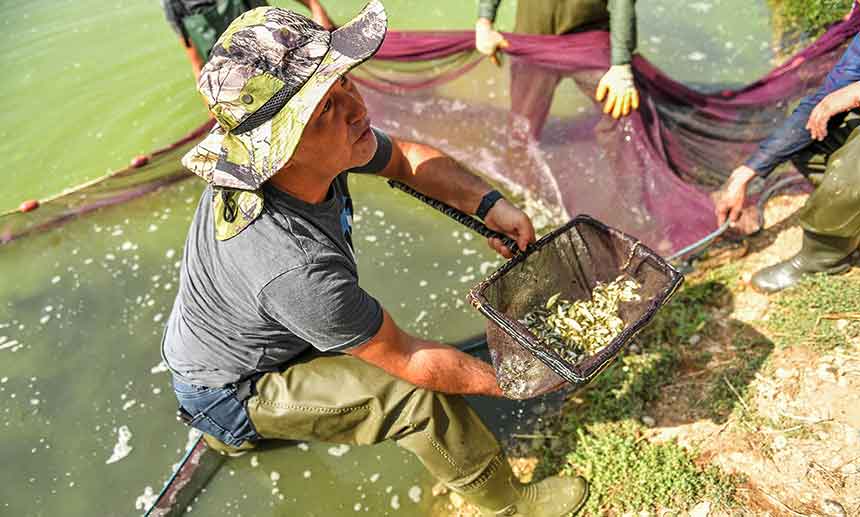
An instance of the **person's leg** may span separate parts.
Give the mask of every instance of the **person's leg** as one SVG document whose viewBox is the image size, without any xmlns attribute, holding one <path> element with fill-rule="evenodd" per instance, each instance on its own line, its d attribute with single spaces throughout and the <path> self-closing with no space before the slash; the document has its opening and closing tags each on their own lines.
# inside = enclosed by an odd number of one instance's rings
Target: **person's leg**
<svg viewBox="0 0 860 517">
<path fill-rule="evenodd" d="M 552 102 L 554 92 L 561 78 L 558 72 L 529 62 L 525 60 L 513 58 L 510 67 L 510 92 L 511 100 L 510 131 L 512 143 L 524 146 L 539 140 L 542 129 L 546 121 Z"/>
<path fill-rule="evenodd" d="M 447 483 L 455 483 L 479 474 L 502 451 L 496 439 L 462 398 L 423 390 L 387 374 L 382 370 L 349 355 L 321 354 L 291 365 L 285 371 L 266 374 L 256 382 L 256 394 L 247 401 L 247 408 L 254 427 L 263 438 L 321 441 L 357 445 L 369 445 L 391 439 L 416 455 L 433 475 Z"/>
<path fill-rule="evenodd" d="M 752 277 L 752 285 L 760 291 L 774 292 L 796 285 L 806 274 L 822 272 L 832 274 L 843 272 L 850 267 L 850 256 L 860 243 L 860 137 L 860 129 L 855 129 L 844 142 L 841 148 L 829 156 L 821 183 L 809 198 L 800 213 L 800 224 L 804 231 L 802 248 L 799 253 L 787 260 L 759 271 Z M 805 162 L 805 173 L 815 173 L 819 167 L 820 159 Z"/>
<path fill-rule="evenodd" d="M 569 513 L 585 502 L 585 480 L 553 478 L 541 488 L 522 489 L 513 477 L 498 441 L 462 397 L 447 395 L 418 388 L 352 356 L 323 354 L 293 364 L 284 371 L 265 375 L 256 382 L 256 394 L 247 401 L 249 415 L 256 430 L 262 437 L 366 445 L 392 440 L 417 456 L 431 474 L 489 511 L 517 511 L 516 506 L 529 511 L 528 515 L 564 515 L 559 513 L 532 512 L 535 503 Z"/>
</svg>

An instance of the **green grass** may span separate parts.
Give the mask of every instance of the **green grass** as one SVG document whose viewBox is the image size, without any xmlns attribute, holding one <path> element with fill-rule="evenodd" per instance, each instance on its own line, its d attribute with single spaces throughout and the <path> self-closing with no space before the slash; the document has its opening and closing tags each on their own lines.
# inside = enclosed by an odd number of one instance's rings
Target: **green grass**
<svg viewBox="0 0 860 517">
<path fill-rule="evenodd" d="M 693 460 L 694 455 L 673 442 L 654 444 L 637 439 L 637 426 L 629 423 L 622 425 L 611 425 L 595 426 L 589 433 L 581 432 L 577 448 L 567 456 L 569 473 L 582 473 L 591 483 L 591 495 L 582 515 L 594 515 L 611 511 L 619 512 L 663 508 L 686 510 L 693 504 L 707 500 L 716 508 L 731 506 L 736 484 L 740 482 L 739 478 L 727 475 L 714 466 L 699 467 Z"/>
<path fill-rule="evenodd" d="M 778 18 L 778 23 L 787 34 L 798 36 L 802 35 L 811 38 L 815 38 L 825 31 L 828 26 L 842 18 L 850 10 L 853 0 L 769 0 L 775 14 Z"/>
<path fill-rule="evenodd" d="M 541 441 L 535 444 L 541 461 L 535 476 L 540 478 L 562 470 L 585 475 L 591 483 L 592 493 L 583 515 L 596 515 L 611 511 L 636 511 L 669 508 L 684 510 L 706 499 L 719 507 L 732 507 L 734 488 L 741 480 L 722 473 L 716 468 L 696 465 L 696 451 L 686 450 L 674 442 L 652 443 L 643 438 L 645 430 L 641 418 L 647 414 L 648 406 L 660 396 L 664 387 L 675 379 L 683 366 L 701 370 L 710 358 L 709 352 L 689 343 L 694 334 L 705 335 L 716 330 L 718 322 L 717 310 L 731 305 L 732 294 L 729 288 L 737 282 L 735 267 L 724 267 L 702 275 L 682 288 L 636 340 L 642 352 L 623 354 L 584 390 L 568 401 L 562 416 L 549 433 L 556 437 L 549 443 Z M 770 350 L 769 342 L 747 328 L 739 328 L 740 334 L 735 344 L 740 356 L 734 369 L 723 372 L 737 390 L 744 390 Z M 726 414 L 735 409 L 736 394 L 718 389 L 710 393 L 689 395 L 703 398 L 707 414 Z"/>
<path fill-rule="evenodd" d="M 837 323 L 838 314 L 852 312 L 856 314 L 860 305 L 860 276 L 853 274 L 837 276 L 817 275 L 808 277 L 797 287 L 784 291 L 772 297 L 771 313 L 767 326 L 778 346 L 804 345 L 819 350 L 826 350 L 848 344 L 849 338 L 860 335 L 860 322 L 850 319 L 847 328 L 839 330 Z"/>
</svg>

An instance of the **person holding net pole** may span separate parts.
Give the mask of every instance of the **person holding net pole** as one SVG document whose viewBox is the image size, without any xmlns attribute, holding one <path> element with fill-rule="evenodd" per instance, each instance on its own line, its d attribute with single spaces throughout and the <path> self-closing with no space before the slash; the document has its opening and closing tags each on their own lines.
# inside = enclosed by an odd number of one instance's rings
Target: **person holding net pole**
<svg viewBox="0 0 860 517">
<path fill-rule="evenodd" d="M 162 339 L 162 358 L 172 373 L 181 418 L 202 432 L 209 446 L 226 453 L 241 453 L 267 438 L 365 445 L 391 440 L 415 454 L 430 473 L 489 515 L 561 516 L 578 510 L 588 497 L 584 478 L 555 476 L 527 486 L 517 482 L 497 440 L 461 395 L 502 396 L 492 366 L 451 346 L 414 337 L 401 330 L 381 304 L 360 286 L 352 238 L 353 204 L 347 182 L 348 174 L 376 175 L 401 182 L 422 193 L 483 219 L 486 225 L 514 239 L 522 250 L 535 240 L 533 225 L 525 214 L 453 159 L 428 146 L 391 138 L 371 126 L 364 101 L 346 73 L 378 51 L 388 26 L 383 5 L 374 0 L 354 20 L 333 32 L 294 12 L 268 6 L 245 12 L 227 28 L 202 69 L 198 87 L 217 123 L 208 137 L 186 155 L 182 163 L 209 183 L 194 214 L 183 253 L 179 290 Z M 488 244 L 507 258 L 512 254 L 497 237 Z"/>
<path fill-rule="evenodd" d="M 265 0 L 161 0 L 161 4 L 169 23 L 180 37 L 182 45 L 191 63 L 195 81 L 199 78 L 200 72 L 216 41 L 233 19 L 248 10 L 269 5 Z M 322 5 L 318 0 L 296 0 L 310 10 L 313 20 L 328 30 L 333 30 L 335 26 Z"/>
<path fill-rule="evenodd" d="M 594 94 L 597 101 L 604 103 L 603 111 L 617 119 L 628 114 L 639 107 L 639 95 L 634 83 L 631 65 L 632 56 L 637 44 L 635 0 L 532 0 L 518 2 L 514 32 L 525 34 L 558 35 L 591 30 L 609 30 L 611 43 L 611 65 L 600 80 Z M 547 118 L 554 91 L 562 76 L 559 72 L 542 67 L 514 61 L 511 67 L 511 88 L 512 112 L 526 124 L 525 132 L 528 137 L 537 139 Z M 477 50 L 498 63 L 497 52 L 510 44 L 493 26 L 501 0 L 480 0 L 478 16 L 475 29 Z"/>
<path fill-rule="evenodd" d="M 762 292 L 771 293 L 795 286 L 807 275 L 817 273 L 837 274 L 848 270 L 851 265 L 851 256 L 860 243 L 860 128 L 860 35 L 854 37 L 844 54 L 829 73 L 817 91 L 804 99 L 782 125 L 760 144 L 756 152 L 742 165 L 735 169 L 719 193 L 715 211 L 720 225 L 725 221 L 736 222 L 745 206 L 747 184 L 755 177 L 766 177 L 781 163 L 789 161 L 817 187 L 800 211 L 799 223 L 803 230 L 802 246 L 798 253 L 786 260 L 758 271 L 751 279 L 752 286 Z"/>
</svg>

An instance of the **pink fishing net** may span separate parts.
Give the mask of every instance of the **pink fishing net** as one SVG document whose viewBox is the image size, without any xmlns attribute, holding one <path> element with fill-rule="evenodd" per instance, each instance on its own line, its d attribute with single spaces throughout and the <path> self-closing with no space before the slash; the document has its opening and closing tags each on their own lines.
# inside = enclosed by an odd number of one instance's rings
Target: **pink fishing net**
<svg viewBox="0 0 860 517">
<path fill-rule="evenodd" d="M 784 119 L 791 104 L 820 84 L 860 25 L 860 13 L 855 9 L 850 18 L 832 27 L 813 44 L 755 83 L 737 90 L 703 95 L 671 79 L 646 60 L 637 56 L 632 64 L 641 99 L 640 109 L 619 122 L 601 113 L 598 104 L 589 101 L 575 109 L 548 110 L 558 81 L 572 79 L 587 100 L 609 64 L 609 34 L 598 31 L 561 36 L 505 35 L 510 42 L 504 67 L 488 74 L 474 48 L 473 32 L 390 32 L 376 58 L 355 73 L 375 124 L 393 136 L 433 144 L 475 170 L 513 190 L 543 213 L 555 214 L 556 223 L 576 214 L 587 214 L 636 237 L 661 254 L 669 254 L 715 230 L 716 222 L 709 193 Z M 0 214 L 0 242 L 10 241 L 30 231 L 47 228 L 68 218 L 154 190 L 156 186 L 187 177 L 177 159 L 192 142 L 183 141 L 149 155 L 147 165 L 130 168 L 41 202 L 38 210 Z"/>
</svg>

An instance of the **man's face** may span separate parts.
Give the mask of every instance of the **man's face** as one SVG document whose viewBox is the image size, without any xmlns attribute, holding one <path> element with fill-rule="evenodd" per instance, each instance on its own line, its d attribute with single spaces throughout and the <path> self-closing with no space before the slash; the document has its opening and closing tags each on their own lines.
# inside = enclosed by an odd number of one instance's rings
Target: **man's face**
<svg viewBox="0 0 860 517">
<path fill-rule="evenodd" d="M 319 103 L 304 129 L 301 139 L 288 165 L 300 167 L 306 165 L 330 172 L 333 176 L 345 170 L 366 164 L 375 155 L 377 143 L 375 136 L 371 130 L 366 107 L 362 98 L 352 82 L 344 76 L 331 87 Z"/>
</svg>

